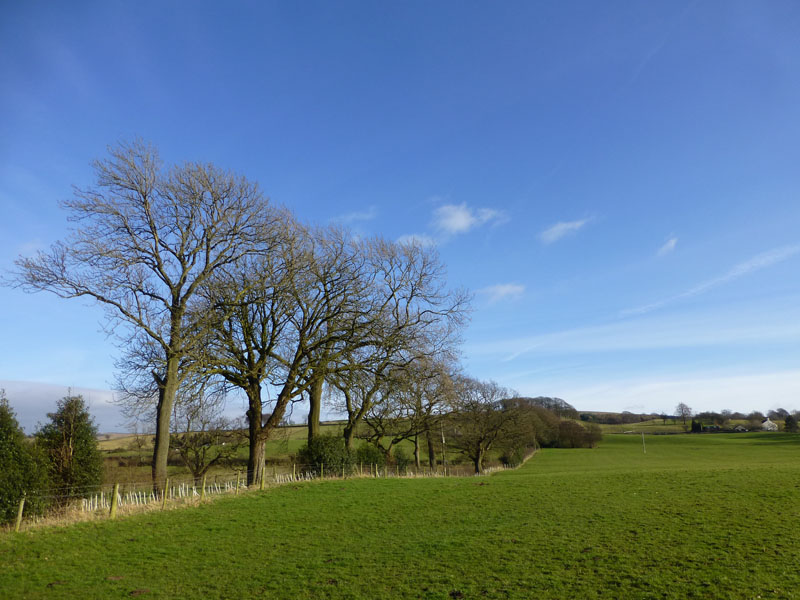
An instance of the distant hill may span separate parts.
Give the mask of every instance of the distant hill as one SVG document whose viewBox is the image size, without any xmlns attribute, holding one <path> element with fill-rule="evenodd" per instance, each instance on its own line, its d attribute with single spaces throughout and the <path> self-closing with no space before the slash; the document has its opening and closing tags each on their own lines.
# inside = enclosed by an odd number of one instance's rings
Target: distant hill
<svg viewBox="0 0 800 600">
<path fill-rule="evenodd" d="M 579 413 L 575 408 L 564 400 L 559 398 L 538 396 L 533 398 L 529 397 L 518 397 L 511 400 L 526 403 L 532 406 L 538 406 L 551 411 L 562 418 L 575 419 L 579 419 Z"/>
</svg>

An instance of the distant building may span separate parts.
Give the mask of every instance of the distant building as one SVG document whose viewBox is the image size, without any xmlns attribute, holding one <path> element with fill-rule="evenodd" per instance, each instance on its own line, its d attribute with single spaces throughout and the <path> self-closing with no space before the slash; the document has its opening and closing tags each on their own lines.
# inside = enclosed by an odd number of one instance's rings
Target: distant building
<svg viewBox="0 0 800 600">
<path fill-rule="evenodd" d="M 778 425 L 770 420 L 768 417 L 762 424 L 762 430 L 767 431 L 778 431 Z"/>
<path fill-rule="evenodd" d="M 749 430 L 742 425 L 740 424 L 734 427 L 733 430 L 737 432 L 746 432 Z"/>
</svg>

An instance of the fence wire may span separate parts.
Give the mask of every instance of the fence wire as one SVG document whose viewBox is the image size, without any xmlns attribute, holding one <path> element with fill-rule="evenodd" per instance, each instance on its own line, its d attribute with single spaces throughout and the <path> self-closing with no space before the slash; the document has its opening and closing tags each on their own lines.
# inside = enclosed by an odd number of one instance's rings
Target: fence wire
<svg viewBox="0 0 800 600">
<path fill-rule="evenodd" d="M 96 486 L 59 486 L 38 489 L 27 493 L 21 503 L 15 529 L 19 530 L 23 519 L 27 525 L 100 517 L 106 514 L 113 516 L 117 510 L 124 512 L 139 510 L 150 510 L 227 494 L 233 494 L 293 483 L 333 479 L 362 478 L 417 478 L 462 477 L 476 474 L 472 468 L 462 465 L 441 465 L 436 468 L 411 466 L 404 468 L 374 464 L 336 465 L 311 465 L 294 463 L 290 472 L 278 472 L 274 465 L 271 470 L 265 465 L 258 479 L 258 472 L 242 470 L 197 477 L 183 475 L 167 479 L 156 489 L 151 482 L 107 484 Z M 50 509 L 42 515 L 25 515 L 24 504 L 30 505 L 48 504 Z M 508 468 L 508 466 L 497 466 L 484 469 L 483 475 Z"/>
</svg>

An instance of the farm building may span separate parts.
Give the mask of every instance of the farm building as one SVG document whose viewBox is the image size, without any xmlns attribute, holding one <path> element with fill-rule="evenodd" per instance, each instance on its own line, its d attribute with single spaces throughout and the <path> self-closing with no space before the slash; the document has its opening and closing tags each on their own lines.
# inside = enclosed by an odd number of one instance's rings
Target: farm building
<svg viewBox="0 0 800 600">
<path fill-rule="evenodd" d="M 767 431 L 777 431 L 778 429 L 778 425 L 770 420 L 768 417 L 762 424 L 762 430 Z"/>
</svg>

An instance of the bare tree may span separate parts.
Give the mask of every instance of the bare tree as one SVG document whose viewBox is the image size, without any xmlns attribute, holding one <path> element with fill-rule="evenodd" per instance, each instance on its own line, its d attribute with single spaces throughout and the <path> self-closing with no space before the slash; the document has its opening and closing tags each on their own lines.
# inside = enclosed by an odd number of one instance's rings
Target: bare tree
<svg viewBox="0 0 800 600">
<path fill-rule="evenodd" d="M 687 418 L 691 417 L 693 412 L 689 406 L 684 403 L 679 403 L 676 407 L 675 412 L 676 416 L 682 420 L 683 424 L 686 425 Z"/>
<path fill-rule="evenodd" d="M 459 450 L 473 461 L 476 473 L 483 473 L 486 454 L 505 437 L 516 435 L 521 426 L 524 432 L 525 423 L 520 421 L 522 415 L 520 411 L 504 408 L 502 401 L 515 395 L 508 390 L 491 381 L 483 382 L 468 378 L 462 378 L 458 383 L 458 396 L 454 410 L 450 415 L 448 443 Z"/>
<path fill-rule="evenodd" d="M 369 310 L 361 303 L 362 266 L 365 262 L 356 245 L 343 232 L 333 229 L 308 230 L 294 223 L 284 232 L 285 237 L 273 254 L 242 269 L 231 271 L 213 291 L 208 299 L 213 308 L 204 312 L 213 316 L 206 368 L 220 375 L 230 383 L 243 389 L 247 393 L 250 448 L 248 464 L 248 484 L 256 483 L 262 477 L 265 444 L 271 432 L 279 425 L 291 403 L 297 401 L 315 385 L 314 371 L 324 367 L 319 357 L 328 358 L 328 353 L 352 343 L 354 332 Z M 262 385 L 266 382 L 278 387 L 277 396 L 266 411 L 261 398 Z M 249 291 L 244 294 L 237 292 L 242 286 Z"/>
<path fill-rule="evenodd" d="M 438 430 L 441 420 L 453 401 L 455 388 L 452 379 L 452 368 L 444 358 L 435 359 L 423 354 L 416 357 L 406 365 L 392 369 L 384 379 L 383 385 L 376 390 L 377 398 L 360 413 L 353 411 L 353 407 L 365 407 L 363 401 L 359 403 L 359 394 L 364 395 L 358 386 L 354 389 L 340 391 L 352 427 L 358 423 L 353 416 L 361 418 L 363 429 L 360 435 L 387 453 L 391 452 L 391 447 L 404 440 L 412 440 L 415 446 L 414 455 L 416 467 L 420 467 L 420 436 L 429 441 L 428 456 L 431 468 L 435 467 L 435 453 L 432 436 Z"/>
<path fill-rule="evenodd" d="M 391 394 L 384 384 L 397 385 L 400 372 L 415 362 L 421 363 L 435 356 L 450 353 L 456 345 L 468 311 L 469 297 L 465 292 L 446 288 L 443 266 L 434 250 L 415 244 L 395 244 L 379 238 L 361 243 L 361 251 L 367 258 L 365 269 L 366 285 L 362 286 L 360 317 L 350 322 L 353 328 L 336 355 L 327 357 L 326 375 L 344 400 L 339 405 L 345 409 L 348 421 L 343 431 L 347 447 L 351 447 L 356 426 L 372 409 L 377 398 L 388 398 Z M 392 413 L 390 409 L 371 411 L 377 421 Z"/>
<path fill-rule="evenodd" d="M 75 189 L 74 198 L 62 203 L 75 227 L 68 239 L 31 258 L 18 258 L 15 282 L 27 291 L 50 291 L 63 298 L 91 298 L 106 307 L 109 327 L 115 330 L 123 347 L 134 346 L 126 366 L 133 368 L 147 368 L 154 387 L 156 433 L 152 471 L 154 488 L 159 491 L 166 477 L 171 415 L 176 393 L 187 374 L 204 337 L 196 323 L 189 323 L 190 307 L 198 292 L 214 273 L 264 249 L 262 240 L 272 237 L 264 232 L 273 226 L 276 218 L 256 184 L 208 164 L 189 163 L 165 169 L 155 149 L 139 140 L 109 148 L 109 158 L 93 162 L 97 183 L 87 189 Z"/>
<path fill-rule="evenodd" d="M 199 389 L 180 395 L 175 404 L 172 425 L 173 430 L 171 444 L 193 476 L 196 485 L 200 483 L 203 477 L 214 465 L 227 463 L 236 455 L 244 440 L 237 432 L 234 422 L 224 417 L 225 398 L 224 389 L 219 387 L 210 389 L 202 385 Z"/>
</svg>

